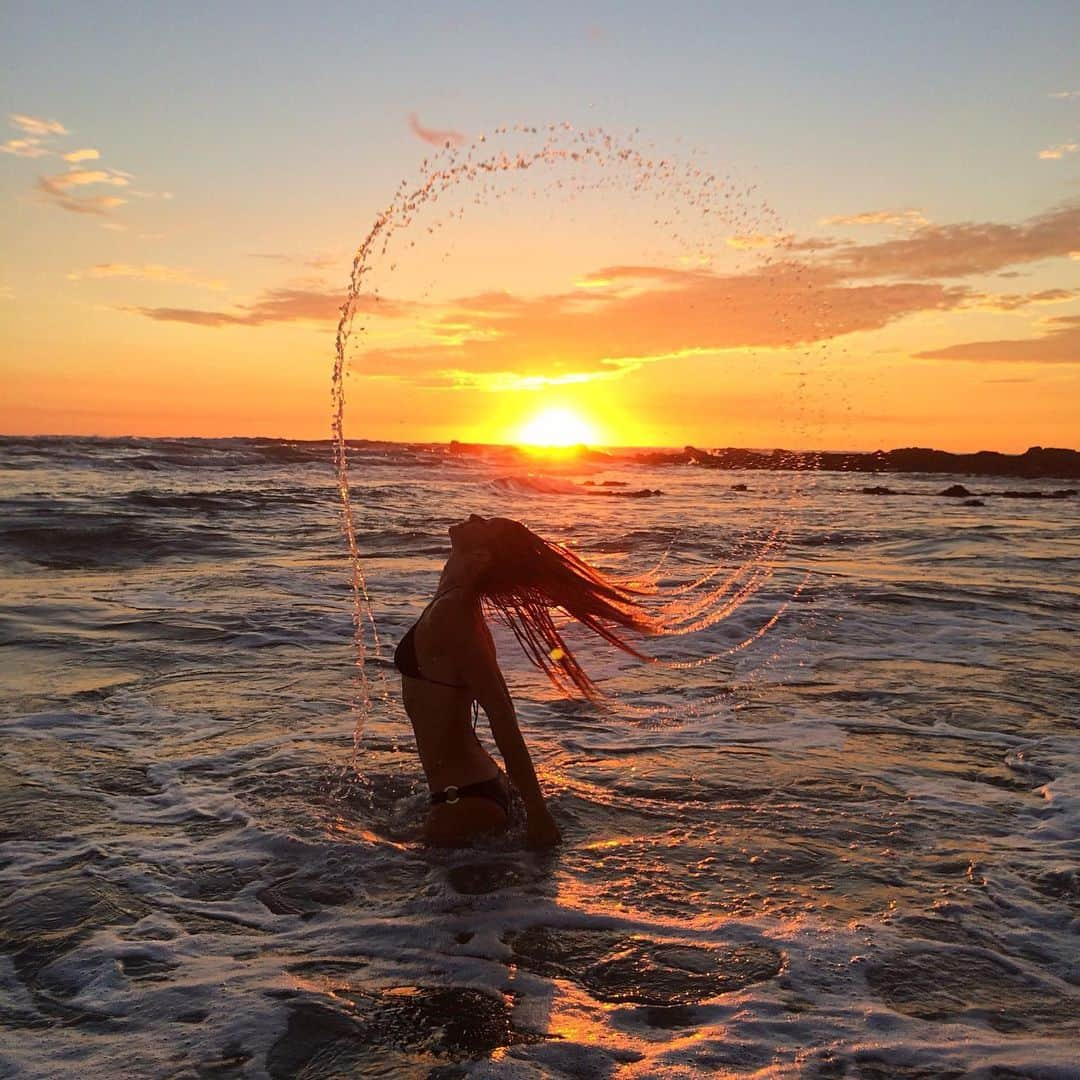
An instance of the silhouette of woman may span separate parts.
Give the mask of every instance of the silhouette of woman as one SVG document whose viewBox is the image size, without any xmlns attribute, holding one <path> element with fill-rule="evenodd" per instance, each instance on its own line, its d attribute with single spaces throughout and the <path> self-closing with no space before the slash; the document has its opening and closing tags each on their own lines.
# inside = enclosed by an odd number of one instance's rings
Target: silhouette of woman
<svg viewBox="0 0 1080 1080">
<path fill-rule="evenodd" d="M 543 540 L 521 523 L 507 518 L 483 518 L 475 514 L 450 528 L 451 554 L 442 571 L 434 597 L 398 645 L 393 660 L 402 674 L 403 703 L 414 730 L 420 758 L 432 795 L 424 833 L 430 843 L 460 846 L 481 834 L 506 827 L 510 798 L 506 776 L 480 743 L 470 722 L 470 707 L 476 703 L 486 715 L 509 778 L 520 794 L 526 810 L 526 844 L 535 848 L 557 844 L 561 834 L 546 805 L 527 746 L 518 727 L 514 705 L 501 672 L 485 612 L 509 626 L 529 660 L 563 692 L 578 691 L 594 701 L 600 694 L 579 664 L 552 619 L 552 608 L 559 608 L 620 649 L 647 660 L 617 633 L 622 628 L 648 633 L 659 632 L 655 623 L 637 604 L 638 591 L 610 581 L 564 547 Z"/>
</svg>

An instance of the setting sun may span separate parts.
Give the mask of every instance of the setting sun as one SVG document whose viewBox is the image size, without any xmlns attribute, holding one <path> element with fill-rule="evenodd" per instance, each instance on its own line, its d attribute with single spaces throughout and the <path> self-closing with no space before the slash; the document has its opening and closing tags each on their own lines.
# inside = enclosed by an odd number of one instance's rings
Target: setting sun
<svg viewBox="0 0 1080 1080">
<path fill-rule="evenodd" d="M 583 444 L 595 444 L 601 440 L 596 428 L 574 411 L 560 407 L 551 407 L 537 414 L 518 429 L 515 441 L 521 444 L 546 447 L 568 447 Z"/>
</svg>

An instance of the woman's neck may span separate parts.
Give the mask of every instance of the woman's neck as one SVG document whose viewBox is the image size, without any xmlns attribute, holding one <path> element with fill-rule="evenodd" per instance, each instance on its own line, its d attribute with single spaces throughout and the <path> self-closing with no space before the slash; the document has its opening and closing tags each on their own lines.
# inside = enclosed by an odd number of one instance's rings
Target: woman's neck
<svg viewBox="0 0 1080 1080">
<path fill-rule="evenodd" d="M 445 565 L 441 574 L 434 594 L 438 596 L 453 589 L 460 589 L 468 593 L 473 593 L 472 584 L 459 561 L 452 555 Z"/>
</svg>

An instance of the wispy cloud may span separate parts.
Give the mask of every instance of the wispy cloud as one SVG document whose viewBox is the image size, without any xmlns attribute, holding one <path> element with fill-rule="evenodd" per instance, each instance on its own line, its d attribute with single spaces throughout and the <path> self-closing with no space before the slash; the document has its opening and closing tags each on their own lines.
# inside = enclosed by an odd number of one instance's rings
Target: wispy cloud
<svg viewBox="0 0 1080 1080">
<path fill-rule="evenodd" d="M 0 145 L 0 151 L 20 157 L 35 158 L 47 155 L 51 152 L 41 145 L 41 140 L 35 137 L 17 139 L 11 139 Z"/>
<path fill-rule="evenodd" d="M 423 323 L 434 340 L 422 345 L 366 349 L 362 361 L 363 374 L 389 375 L 430 385 L 433 374 L 444 373 L 446 386 L 463 386 L 461 372 L 469 372 L 471 387 L 528 389 L 547 381 L 583 381 L 600 377 L 616 378 L 644 365 L 678 357 L 760 349 L 783 349 L 883 326 L 913 312 L 956 309 L 968 295 L 966 290 L 928 283 L 842 285 L 832 269 L 792 263 L 764 268 L 753 273 L 722 275 L 703 269 L 694 270 L 652 266 L 612 266 L 581 277 L 575 290 L 529 298 L 496 291 L 461 298 L 432 313 Z M 583 295 L 581 281 L 606 283 Z"/>
<path fill-rule="evenodd" d="M 59 121 L 35 117 L 23 114 L 9 113 L 8 118 L 11 124 L 23 131 L 35 136 L 62 135 L 68 134 L 68 130 Z"/>
<path fill-rule="evenodd" d="M 423 141 L 435 146 L 441 147 L 462 145 L 466 140 L 466 136 L 461 132 L 451 129 L 444 130 L 427 128 L 421 125 L 418 115 L 414 112 L 410 114 L 408 122 L 410 130 Z"/>
<path fill-rule="evenodd" d="M 103 215 L 116 208 L 125 204 L 127 200 L 114 196 L 65 196 L 57 194 L 51 200 L 53 204 L 67 211 L 80 214 Z"/>
<path fill-rule="evenodd" d="M 555 386 L 579 385 L 600 380 L 608 380 L 621 377 L 632 369 L 613 366 L 603 371 L 573 372 L 555 376 L 535 375 L 522 375 L 512 371 L 476 372 L 453 369 L 437 370 L 428 377 L 419 377 L 413 380 L 414 384 L 462 390 L 476 390 L 489 393 L 522 392 L 533 392 Z"/>
<path fill-rule="evenodd" d="M 66 276 L 71 280 L 121 278 L 131 278 L 191 285 L 196 287 L 217 290 L 225 289 L 225 281 L 201 279 L 187 268 L 172 267 L 160 264 L 149 264 L 135 265 L 123 263 L 100 263 L 81 271 L 73 271 Z"/>
<path fill-rule="evenodd" d="M 981 294 L 973 295 L 968 306 L 982 310 L 1001 312 L 1009 312 L 1022 309 L 1034 305 L 1043 305 L 1067 302 L 1077 297 L 1080 293 L 1069 289 L 1055 288 L 1023 294 Z"/>
<path fill-rule="evenodd" d="M 792 238 L 790 234 L 769 234 L 754 233 L 750 234 L 739 234 L 731 236 L 726 239 L 727 245 L 737 250 L 751 250 L 769 247 L 784 247 Z"/>
<path fill-rule="evenodd" d="M 82 195 L 77 189 L 95 185 L 127 188 L 130 195 L 152 197 L 154 193 L 130 189 L 132 174 L 116 168 L 84 168 L 81 164 L 99 160 L 102 154 L 97 148 L 84 146 L 63 152 L 51 145 L 53 137 L 70 134 L 60 121 L 18 113 L 8 113 L 9 123 L 24 133 L 23 137 L 10 139 L 0 145 L 0 151 L 19 157 L 38 158 L 54 154 L 70 166 L 67 172 L 37 177 L 36 188 L 53 205 L 70 212 L 87 215 L 104 215 L 129 201 L 116 195 Z M 157 197 L 168 199 L 173 197 L 170 192 L 160 192 Z"/>
<path fill-rule="evenodd" d="M 747 351 L 792 349 L 881 328 L 911 315 L 983 308 L 1003 312 L 1077 299 L 1077 292 L 1062 288 L 994 295 L 946 279 L 987 274 L 1080 250 L 1080 205 L 1071 205 L 1012 224 L 980 222 L 919 226 L 908 234 L 875 243 L 783 243 L 788 257 L 743 273 L 723 273 L 706 266 L 614 265 L 579 275 L 565 291 L 529 296 L 494 290 L 434 304 L 365 297 L 357 311 L 400 320 L 409 337 L 373 338 L 363 354 L 361 372 L 366 376 L 400 379 L 414 386 L 502 391 L 619 378 L 648 364 L 663 363 L 679 357 L 738 355 Z M 269 289 L 250 303 L 217 310 L 171 307 L 128 308 L 150 319 L 214 328 L 291 323 L 336 324 L 343 296 L 318 284 Z M 923 355 L 944 359 L 1009 359 L 1071 362 L 1080 358 L 1071 316 L 1045 322 L 1050 331 L 1029 341 L 964 343 Z M 269 251 L 258 256 L 278 263 L 293 259 Z M 813 253 L 804 258 L 789 257 L 799 249 Z"/>
<path fill-rule="evenodd" d="M 1048 94 L 1049 98 L 1062 99 L 1070 99 L 1080 97 L 1080 90 L 1064 90 L 1060 91 L 1055 91 Z"/>
<path fill-rule="evenodd" d="M 1080 364 L 1080 315 L 1057 317 L 1046 321 L 1048 332 L 1039 337 L 1022 339 L 1000 339 L 959 344 L 918 354 L 921 358 L 981 362 L 1064 364 Z"/>
<path fill-rule="evenodd" d="M 291 265 L 303 266 L 310 269 L 325 269 L 342 263 L 342 258 L 330 255 L 321 255 L 304 257 L 275 252 L 263 253 L 250 253 L 249 257 L 257 259 Z"/>
<path fill-rule="evenodd" d="M 997 271 L 1009 266 L 1033 262 L 1050 257 L 1063 257 L 1080 248 L 1080 203 L 1039 215 L 1019 224 L 973 223 L 922 226 L 908 236 L 874 244 L 844 246 L 827 259 L 829 265 L 846 278 L 904 277 L 921 279 L 961 277 Z"/>
<path fill-rule="evenodd" d="M 1059 160 L 1069 154 L 1076 153 L 1080 148 L 1080 144 L 1074 143 L 1061 143 L 1039 151 L 1038 158 L 1042 160 Z"/>
<path fill-rule="evenodd" d="M 271 323 L 308 322 L 335 324 L 339 318 L 343 297 L 341 293 L 306 289 L 282 288 L 267 291 L 251 305 L 241 305 L 234 311 L 220 311 L 167 307 L 140 307 L 127 309 L 157 321 L 186 323 L 203 327 L 259 326 Z M 391 318 L 400 316 L 412 309 L 412 305 L 398 301 L 366 296 L 361 298 L 355 310 L 371 315 L 377 315 Z"/>
<path fill-rule="evenodd" d="M 883 210 L 867 211 L 849 215 L 836 215 L 822 219 L 820 224 L 828 226 L 839 225 L 845 226 L 854 225 L 888 225 L 914 228 L 928 224 L 928 220 L 920 209 L 914 208 L 896 210 Z"/>
<path fill-rule="evenodd" d="M 39 187 L 51 194 L 66 193 L 70 188 L 96 184 L 101 184 L 124 187 L 129 184 L 128 176 L 116 170 L 90 169 L 73 169 L 68 172 L 40 178 Z"/>
<path fill-rule="evenodd" d="M 72 169 L 65 173 L 39 177 L 37 187 L 55 205 L 70 212 L 85 214 L 103 214 L 126 203 L 126 199 L 115 196 L 91 196 L 72 194 L 72 189 L 95 185 L 128 187 L 130 175 L 117 170 L 91 169 Z"/>
</svg>

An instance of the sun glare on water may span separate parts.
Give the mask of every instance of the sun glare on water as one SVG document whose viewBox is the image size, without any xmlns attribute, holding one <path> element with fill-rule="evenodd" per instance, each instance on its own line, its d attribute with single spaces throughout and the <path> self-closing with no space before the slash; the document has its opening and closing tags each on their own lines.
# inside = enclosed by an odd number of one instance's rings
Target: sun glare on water
<svg viewBox="0 0 1080 1080">
<path fill-rule="evenodd" d="M 553 407 L 538 413 L 519 428 L 515 437 L 515 442 L 527 446 L 556 448 L 582 445 L 594 445 L 602 440 L 597 428 L 571 409 Z"/>
</svg>

